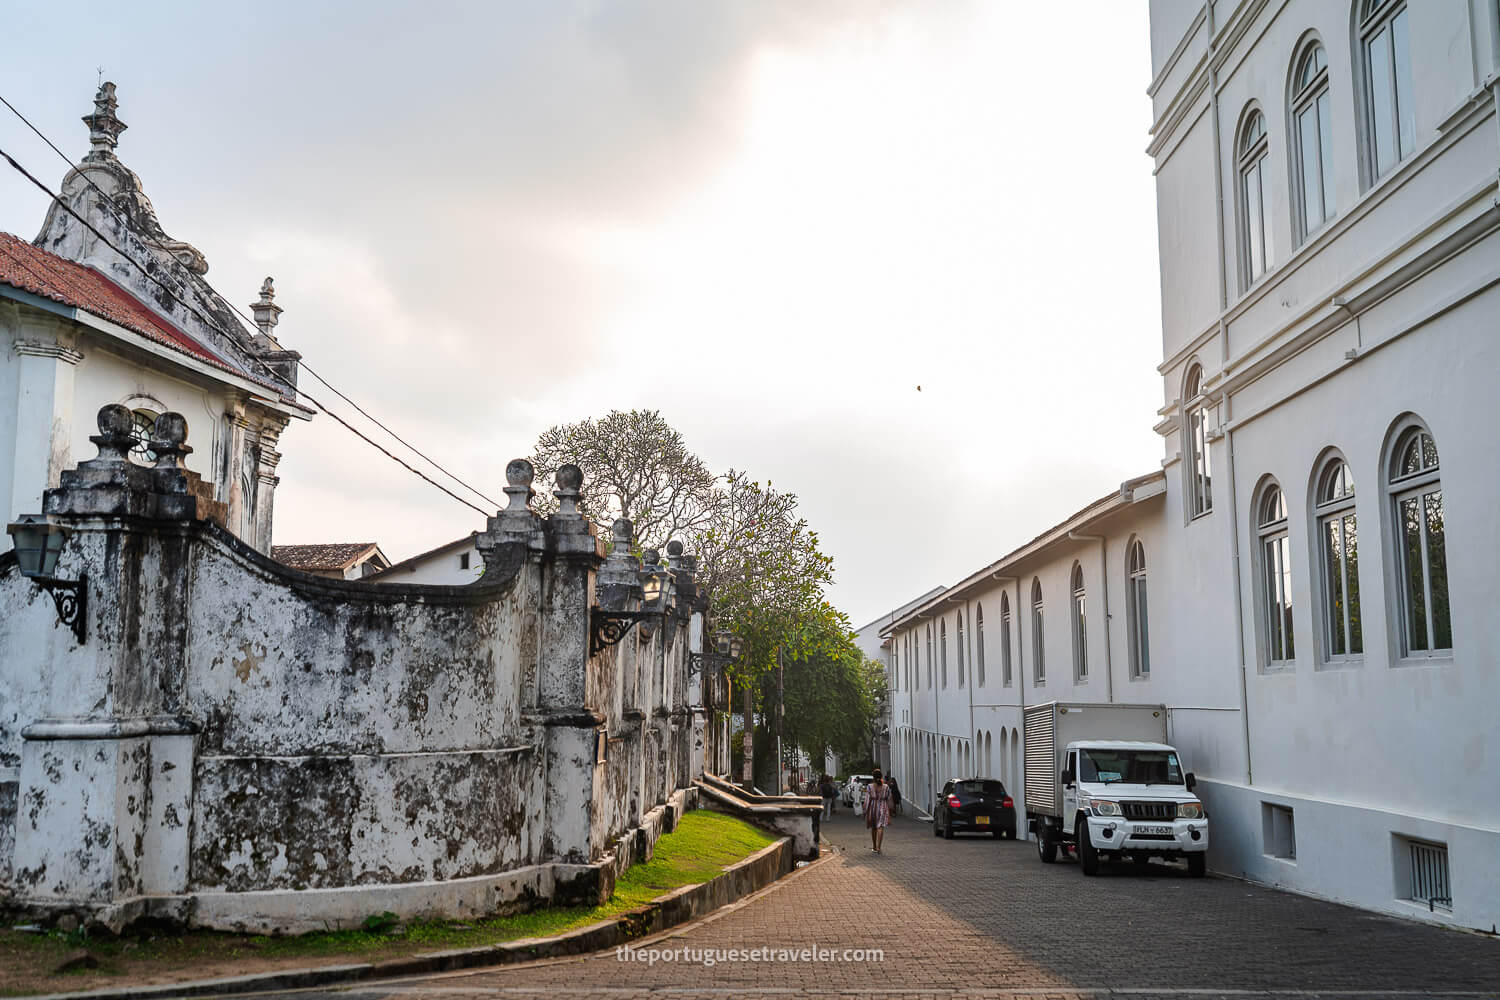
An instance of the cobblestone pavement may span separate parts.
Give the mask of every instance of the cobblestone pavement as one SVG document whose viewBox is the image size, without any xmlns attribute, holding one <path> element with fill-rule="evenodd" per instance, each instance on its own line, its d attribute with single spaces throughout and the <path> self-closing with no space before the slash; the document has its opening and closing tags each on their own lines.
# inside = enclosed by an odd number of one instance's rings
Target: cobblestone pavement
<svg viewBox="0 0 1500 1000">
<path fill-rule="evenodd" d="M 871 854 L 863 828 L 844 810 L 824 831 L 840 853 L 703 922 L 659 937 L 641 947 L 705 949 L 830 949 L 834 961 L 622 962 L 614 953 L 295 996 L 439 1000 L 491 996 L 739 998 L 837 995 L 882 997 L 1133 997 L 1500 997 L 1500 940 L 1397 920 L 1227 879 L 1190 880 L 1183 870 L 1154 865 L 1144 874 L 1124 865 L 1087 880 L 1072 862 L 1042 865 L 1030 843 L 977 838 L 933 839 L 930 825 L 901 819 L 889 831 L 884 855 Z M 876 950 L 877 960 L 841 960 L 845 949 Z"/>
</svg>

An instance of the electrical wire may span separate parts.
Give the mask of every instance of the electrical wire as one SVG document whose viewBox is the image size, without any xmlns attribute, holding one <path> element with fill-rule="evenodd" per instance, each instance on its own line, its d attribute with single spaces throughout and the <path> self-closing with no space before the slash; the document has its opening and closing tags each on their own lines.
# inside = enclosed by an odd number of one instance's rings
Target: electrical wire
<svg viewBox="0 0 1500 1000">
<path fill-rule="evenodd" d="M 88 221 L 80 215 L 1 147 L 0 154 L 13 168 L 46 194 L 103 242 L 204 323 L 222 334 L 226 333 L 195 307 L 185 301 L 167 285 L 122 250 Z M 388 457 L 452 498 L 485 516 L 489 516 L 489 512 L 453 492 L 381 445 L 347 422 L 310 394 L 292 385 L 284 377 L 259 359 L 247 354 L 248 359 L 296 395 L 301 395 L 325 414 Z M 424 461 L 433 461 L 423 454 Z"/>
<path fill-rule="evenodd" d="M 299 358 L 298 366 L 308 373 L 342 400 L 402 445 L 437 469 L 452 480 L 498 509 L 502 504 L 472 486 L 403 438 L 393 430 L 343 393 L 335 386 Z M 111 197 L 74 163 L 71 159 L 4 96 L 0 94 L 0 101 L 72 169 L 77 170 L 84 181 L 100 195 L 105 205 L 123 222 Z M 253 327 L 258 325 L 236 305 L 221 298 L 240 318 Z M 221 333 L 227 332 L 211 322 L 209 325 Z M 144 270 L 133 260 L 126 258 L 139 269 Z M 328 412 L 325 406 L 320 408 Z"/>
</svg>

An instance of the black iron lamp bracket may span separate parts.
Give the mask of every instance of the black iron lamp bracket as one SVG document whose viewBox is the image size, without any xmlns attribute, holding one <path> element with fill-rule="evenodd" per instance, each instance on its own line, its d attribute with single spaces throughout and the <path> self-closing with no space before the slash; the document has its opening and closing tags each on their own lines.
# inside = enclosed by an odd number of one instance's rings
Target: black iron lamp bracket
<svg viewBox="0 0 1500 1000">
<path fill-rule="evenodd" d="M 662 617 L 664 612 L 641 610 L 612 611 L 594 607 L 591 611 L 591 624 L 590 655 L 596 655 L 605 649 L 618 643 L 634 624 Z"/>
<path fill-rule="evenodd" d="M 75 581 L 40 576 L 32 577 L 33 581 L 47 591 L 53 599 L 60 624 L 70 627 L 80 646 L 86 642 L 87 576 L 83 574 Z"/>
</svg>

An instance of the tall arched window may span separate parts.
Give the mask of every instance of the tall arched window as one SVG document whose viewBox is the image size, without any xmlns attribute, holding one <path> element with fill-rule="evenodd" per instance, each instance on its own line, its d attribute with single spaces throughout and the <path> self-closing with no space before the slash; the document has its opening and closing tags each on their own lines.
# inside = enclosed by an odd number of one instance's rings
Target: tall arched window
<svg viewBox="0 0 1500 1000">
<path fill-rule="evenodd" d="M 927 677 L 927 688 L 932 689 L 934 681 L 934 654 L 932 629 L 930 621 L 926 627 L 926 655 Z"/>
<path fill-rule="evenodd" d="M 1299 243 L 1335 214 L 1329 79 L 1326 55 L 1323 45 L 1313 42 L 1302 51 L 1293 78 L 1291 110 L 1295 131 L 1294 162 L 1299 198 L 1294 199 Z"/>
<path fill-rule="evenodd" d="M 961 608 L 956 613 L 956 653 L 957 681 L 958 687 L 963 688 L 966 682 L 965 673 L 965 630 L 963 612 Z"/>
<path fill-rule="evenodd" d="M 1071 609 L 1075 681 L 1082 683 L 1088 680 L 1086 591 L 1081 564 L 1075 562 L 1071 576 Z"/>
<path fill-rule="evenodd" d="M 893 644 L 891 652 L 891 670 L 890 668 L 891 680 L 890 684 L 892 692 L 900 689 L 900 666 L 899 647 Z"/>
<path fill-rule="evenodd" d="M 1315 513 L 1321 552 L 1320 565 L 1322 588 L 1322 624 L 1323 658 L 1331 662 L 1359 656 L 1363 653 L 1358 574 L 1358 545 L 1353 477 L 1342 458 L 1335 456 L 1325 462 L 1316 478 Z"/>
<path fill-rule="evenodd" d="M 1247 289 L 1265 272 L 1272 257 L 1264 201 L 1266 185 L 1265 170 L 1267 164 L 1268 144 L 1264 117 L 1259 110 L 1252 110 L 1247 116 L 1239 132 L 1236 160 L 1239 178 L 1240 210 L 1240 246 L 1242 289 Z"/>
<path fill-rule="evenodd" d="M 946 619 L 939 621 L 939 662 L 941 687 L 945 690 L 948 686 L 948 668 Z"/>
<path fill-rule="evenodd" d="M 986 685 L 984 621 L 982 604 L 976 604 L 974 623 L 975 633 L 975 653 L 976 683 L 981 686 Z"/>
<path fill-rule="evenodd" d="M 1267 666 L 1288 666 L 1295 659 L 1292 612 L 1291 575 L 1286 503 L 1282 491 L 1273 481 L 1262 487 L 1261 499 L 1257 506 L 1257 534 L 1259 543 L 1265 654 Z"/>
<path fill-rule="evenodd" d="M 1012 661 L 1011 657 L 1012 629 L 1012 623 L 1011 610 L 1008 598 L 1008 593 L 1002 593 L 1001 600 L 1001 636 L 1002 680 L 1003 686 L 1012 686 Z"/>
<path fill-rule="evenodd" d="M 1032 617 L 1033 653 L 1035 684 L 1039 686 L 1045 683 L 1044 632 L 1044 603 L 1042 590 L 1039 578 L 1034 578 L 1032 592 Z"/>
<path fill-rule="evenodd" d="M 1130 669 L 1132 677 L 1145 678 L 1150 674 L 1146 563 L 1142 542 L 1138 538 L 1130 544 L 1127 556 L 1127 570 L 1126 593 L 1130 649 Z"/>
<path fill-rule="evenodd" d="M 1398 434 L 1389 467 L 1388 487 L 1394 506 L 1398 588 L 1401 605 L 1403 655 L 1427 656 L 1452 651 L 1452 637 L 1446 564 L 1445 527 L 1438 452 L 1428 428 L 1413 420 Z"/>
<path fill-rule="evenodd" d="M 1206 401 L 1202 399 L 1202 367 L 1195 363 L 1188 370 L 1184 385 L 1183 399 L 1185 444 L 1189 461 L 1187 468 L 1191 515 L 1195 517 L 1212 511 L 1211 468 L 1207 437 Z"/>
<path fill-rule="evenodd" d="M 1415 149 L 1415 121 L 1406 0 L 1362 0 L 1357 31 L 1364 83 L 1363 113 L 1366 137 L 1366 170 L 1371 181 L 1382 176 Z"/>
</svg>

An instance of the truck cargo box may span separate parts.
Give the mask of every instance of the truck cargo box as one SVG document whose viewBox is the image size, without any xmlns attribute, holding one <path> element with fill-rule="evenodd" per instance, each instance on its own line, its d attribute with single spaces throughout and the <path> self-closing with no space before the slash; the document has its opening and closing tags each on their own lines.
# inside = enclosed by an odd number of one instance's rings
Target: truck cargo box
<svg viewBox="0 0 1500 1000">
<path fill-rule="evenodd" d="M 1095 740 L 1128 740 L 1162 743 L 1167 742 L 1167 713 L 1164 705 L 1076 703 L 1050 702 L 1028 707 L 1023 712 L 1025 785 L 1025 808 L 1027 813 L 1060 817 L 1062 807 L 1060 777 L 1064 749 L 1069 742 Z"/>
</svg>

